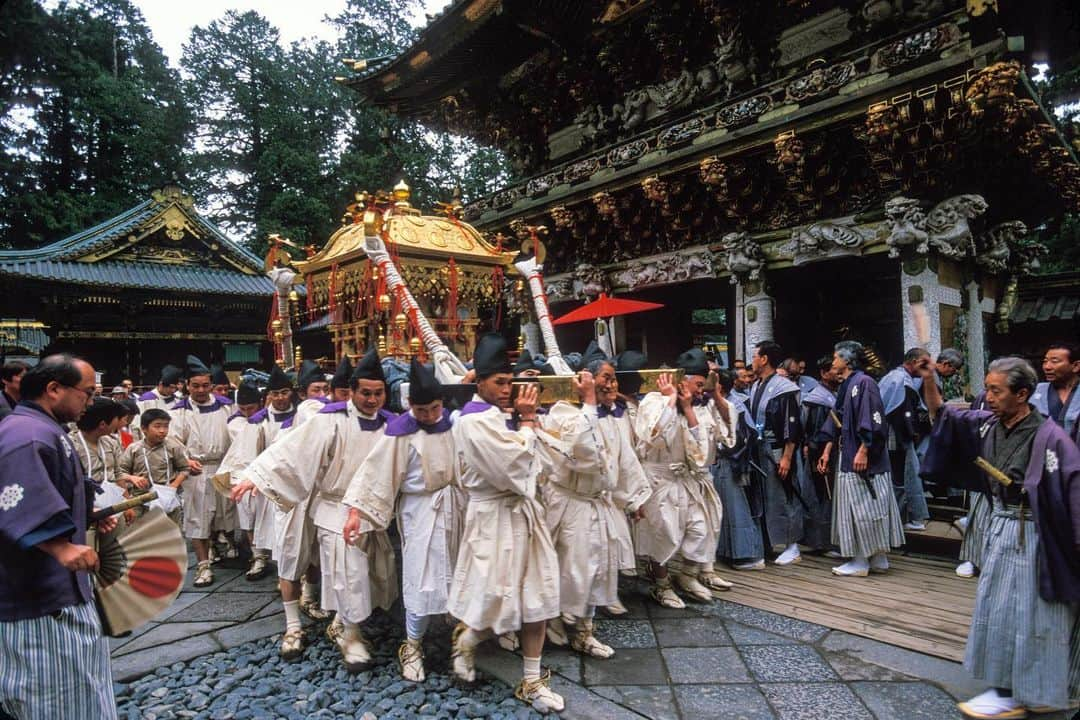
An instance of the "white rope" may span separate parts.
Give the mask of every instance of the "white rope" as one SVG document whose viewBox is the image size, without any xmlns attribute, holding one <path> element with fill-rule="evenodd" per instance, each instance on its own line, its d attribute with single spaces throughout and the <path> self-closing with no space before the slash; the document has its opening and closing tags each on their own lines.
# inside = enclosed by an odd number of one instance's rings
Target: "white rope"
<svg viewBox="0 0 1080 720">
<path fill-rule="evenodd" d="M 557 342 L 548 307 L 546 292 L 543 286 L 541 266 L 536 262 L 536 258 L 532 257 L 515 263 L 516 267 L 523 276 L 527 278 L 543 342 L 547 361 L 557 375 L 571 375 L 575 374 L 563 357 Z"/>
</svg>

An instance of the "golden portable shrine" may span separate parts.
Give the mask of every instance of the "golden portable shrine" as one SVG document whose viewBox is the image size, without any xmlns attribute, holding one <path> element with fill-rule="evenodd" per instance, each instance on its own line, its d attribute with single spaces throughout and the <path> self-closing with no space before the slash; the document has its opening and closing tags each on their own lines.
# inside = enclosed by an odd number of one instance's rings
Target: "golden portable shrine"
<svg viewBox="0 0 1080 720">
<path fill-rule="evenodd" d="M 290 298 L 271 320 L 271 332 L 279 363 L 298 362 L 302 354 L 290 339 L 291 325 L 328 330 L 334 357 L 361 355 L 371 345 L 384 357 L 428 359 L 432 347 L 423 334 L 428 327 L 455 357 L 468 357 L 488 312 L 494 325 L 500 324 L 504 295 L 512 296 L 515 249 L 503 249 L 501 235 L 492 242 L 458 216 L 462 207 L 457 201 L 440 205 L 442 216 L 426 216 L 410 205 L 410 189 L 403 181 L 390 192 L 358 193 L 342 219 L 342 225 L 319 251 L 307 247 L 308 257 L 302 261 L 291 260 L 283 246 L 293 246 L 289 241 L 273 237 L 267 272 L 286 272 L 283 284 L 303 283 L 307 297 L 302 310 L 295 289 L 278 292 Z M 379 238 L 387 256 L 373 255 L 369 242 Z"/>
</svg>

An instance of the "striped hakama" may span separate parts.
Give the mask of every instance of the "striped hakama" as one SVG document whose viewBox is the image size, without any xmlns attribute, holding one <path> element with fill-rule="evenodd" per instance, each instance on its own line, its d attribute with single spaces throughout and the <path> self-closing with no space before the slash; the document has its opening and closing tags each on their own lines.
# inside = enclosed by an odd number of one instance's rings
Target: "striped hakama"
<svg viewBox="0 0 1080 720">
<path fill-rule="evenodd" d="M 745 488 L 736 483 L 731 463 L 722 457 L 712 468 L 714 485 L 723 509 L 717 552 L 717 556 L 735 561 L 746 561 L 762 559 L 765 555 L 760 525 L 760 510 L 755 514 L 747 493 L 758 492 L 753 483 Z"/>
<path fill-rule="evenodd" d="M 833 519 L 831 539 L 844 557 L 869 557 L 903 545 L 904 535 L 889 473 L 869 475 L 875 494 L 871 494 L 863 477 L 853 472 L 838 471 L 833 498 Z"/>
<path fill-rule="evenodd" d="M 117 717 L 112 681 L 108 644 L 103 637 L 99 618 L 93 603 L 67 606 L 55 614 L 24 620 L 0 622 L 0 708 L 19 720 L 111 720 Z"/>
<path fill-rule="evenodd" d="M 1036 525 L 1029 512 L 1025 512 L 1023 545 L 1019 538 L 1020 523 L 1015 509 L 1007 509 L 996 500 L 988 529 L 982 568 L 964 662 L 965 669 L 991 686 L 1011 689 L 1014 697 L 1024 705 L 1045 705 L 1064 709 L 1080 689 L 1080 609 L 1076 603 L 1046 602 L 1039 594 L 1038 569 L 1039 538 Z"/>
<path fill-rule="evenodd" d="M 970 562 L 977 568 L 981 568 L 983 564 L 987 533 L 990 522 L 991 510 L 991 504 L 985 493 L 975 493 L 967 517 L 967 525 L 965 529 L 959 554 L 959 561 L 964 562 Z"/>
</svg>

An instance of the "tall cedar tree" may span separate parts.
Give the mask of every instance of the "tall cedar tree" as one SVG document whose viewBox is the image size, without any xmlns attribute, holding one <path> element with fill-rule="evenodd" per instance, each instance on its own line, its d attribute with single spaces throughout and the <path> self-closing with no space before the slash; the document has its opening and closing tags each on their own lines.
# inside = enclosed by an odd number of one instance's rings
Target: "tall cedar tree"
<svg viewBox="0 0 1080 720">
<path fill-rule="evenodd" d="M 128 0 L 94 0 L 77 4 L 61 2 L 49 12 L 33 0 L 10 0 L 0 6 L 0 141 L 6 149 L 0 162 L 0 246 L 17 248 L 36 247 L 86 228 L 128 208 L 147 195 L 149 189 L 178 177 L 189 119 L 176 72 L 168 67 L 164 54 L 154 42 L 140 12 Z"/>
</svg>

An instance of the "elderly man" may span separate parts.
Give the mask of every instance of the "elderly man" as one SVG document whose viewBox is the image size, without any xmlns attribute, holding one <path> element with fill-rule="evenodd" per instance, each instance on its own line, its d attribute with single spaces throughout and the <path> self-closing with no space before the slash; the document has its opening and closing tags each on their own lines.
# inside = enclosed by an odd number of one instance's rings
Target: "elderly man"
<svg viewBox="0 0 1080 720">
<path fill-rule="evenodd" d="M 883 573 L 889 569 L 887 554 L 891 547 L 901 547 L 904 539 L 898 510 L 891 484 L 889 459 L 886 450 L 886 433 L 884 410 L 877 384 L 863 372 L 865 361 L 863 346 L 856 341 L 845 341 L 835 345 L 833 369 L 841 383 L 838 391 L 836 412 L 826 422 L 820 434 L 828 441 L 818 461 L 818 472 L 826 473 L 835 445 L 839 444 L 836 482 L 834 488 L 832 542 L 839 546 L 841 555 L 853 560 L 832 569 L 833 575 L 865 577 L 871 572 Z"/>
<path fill-rule="evenodd" d="M 1041 416 L 1030 404 L 1037 378 L 1033 367 L 1023 358 L 1005 357 L 991 362 L 985 379 L 986 399 L 991 411 L 956 411 L 944 406 L 929 362 L 922 364 L 923 394 L 930 412 L 937 417 L 930 450 L 949 458 L 958 472 L 981 475 L 992 489 L 992 509 L 964 663 L 975 678 L 985 681 L 992 688 L 958 706 L 967 718 L 1027 718 L 1027 712 L 1043 713 L 1067 706 L 1080 688 L 1080 452 L 1060 427 Z M 973 466 L 977 458 L 986 470 Z"/>
<path fill-rule="evenodd" d="M 108 646 L 102 635 L 88 573 L 98 569 L 98 554 L 87 544 L 86 533 L 93 491 L 62 424 L 78 420 L 94 396 L 95 374 L 92 365 L 68 355 L 51 355 L 23 375 L 21 386 L 21 401 L 0 429 L 0 711 L 20 719 L 110 720 L 116 717 Z M 116 526 L 113 520 L 102 531 Z"/>
</svg>

